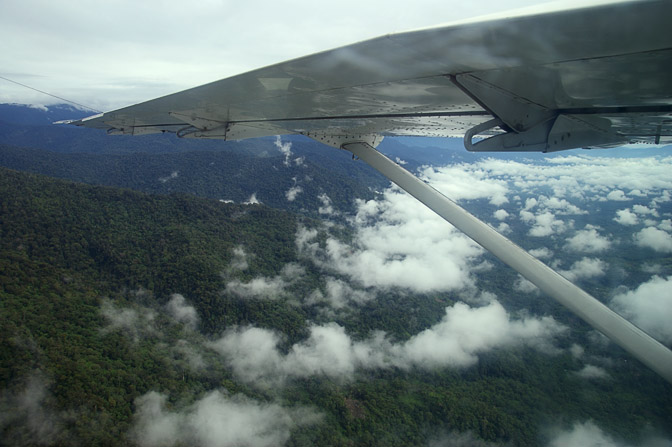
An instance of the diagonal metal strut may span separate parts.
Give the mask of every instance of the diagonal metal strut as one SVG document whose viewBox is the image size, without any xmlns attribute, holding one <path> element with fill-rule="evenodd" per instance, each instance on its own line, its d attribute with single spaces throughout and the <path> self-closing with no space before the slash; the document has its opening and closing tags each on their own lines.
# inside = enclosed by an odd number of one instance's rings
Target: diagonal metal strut
<svg viewBox="0 0 672 447">
<path fill-rule="evenodd" d="M 520 247 L 471 214 L 463 208 L 379 152 L 367 143 L 358 142 L 342 144 L 342 148 L 350 151 L 435 212 L 516 271 L 543 291 L 558 301 L 594 328 L 601 332 L 636 358 L 667 380 L 672 384 L 672 351 L 629 322 Z"/>
</svg>

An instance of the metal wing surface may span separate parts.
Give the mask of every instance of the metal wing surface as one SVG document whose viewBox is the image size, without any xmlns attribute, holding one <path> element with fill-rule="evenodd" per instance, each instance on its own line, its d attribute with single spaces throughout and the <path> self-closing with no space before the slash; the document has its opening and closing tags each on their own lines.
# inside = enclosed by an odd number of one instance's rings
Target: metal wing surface
<svg viewBox="0 0 672 447">
<path fill-rule="evenodd" d="M 183 137 L 237 139 L 286 134 L 303 134 L 328 142 L 346 135 L 417 136 L 465 136 L 465 144 L 469 150 L 501 150 L 550 151 L 582 147 L 608 146 L 630 142 L 672 143 L 672 29 L 668 24 L 672 13 L 672 2 L 665 0 L 592 4 L 577 8 L 504 16 L 488 20 L 460 23 L 385 36 L 285 62 L 75 122 L 76 125 L 105 129 L 110 133 L 135 134 L 174 132 Z M 472 144 L 474 136 L 491 137 Z"/>
</svg>

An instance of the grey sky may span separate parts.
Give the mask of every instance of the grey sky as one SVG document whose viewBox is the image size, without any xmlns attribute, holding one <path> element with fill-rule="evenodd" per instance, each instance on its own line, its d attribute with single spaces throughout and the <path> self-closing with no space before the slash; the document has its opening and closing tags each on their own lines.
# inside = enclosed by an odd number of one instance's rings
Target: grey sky
<svg viewBox="0 0 672 447">
<path fill-rule="evenodd" d="M 344 0 L 337 2 L 249 0 L 245 2 L 226 0 L 202 0 L 190 2 L 171 0 L 132 1 L 122 0 L 111 2 L 75 0 L 3 0 L 0 9 L 0 39 L 4 44 L 0 59 L 0 75 L 71 100 L 102 110 L 120 107 L 293 58 L 389 33 L 430 26 L 542 3 L 538 0 L 417 0 L 412 3 L 377 0 Z M 60 101 L 0 79 L 0 102 L 48 104 Z"/>
</svg>

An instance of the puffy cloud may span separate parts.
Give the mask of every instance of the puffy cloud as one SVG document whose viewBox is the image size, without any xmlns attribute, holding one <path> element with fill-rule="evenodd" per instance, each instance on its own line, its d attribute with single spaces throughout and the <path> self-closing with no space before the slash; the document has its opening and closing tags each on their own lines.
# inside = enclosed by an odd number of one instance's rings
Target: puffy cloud
<svg viewBox="0 0 672 447">
<path fill-rule="evenodd" d="M 300 186 L 295 185 L 290 188 L 290 189 L 286 191 L 285 196 L 287 200 L 291 202 L 295 200 L 298 195 L 302 192 L 303 192 L 303 188 Z"/>
<path fill-rule="evenodd" d="M 419 292 L 460 289 L 472 285 L 469 267 L 482 254 L 482 249 L 460 232 L 412 197 L 396 188 L 389 188 L 384 192 L 381 200 L 357 201 L 357 212 L 352 221 L 356 231 L 354 242 L 347 244 L 331 237 L 323 244 L 318 244 L 316 231 L 299 229 L 296 240 L 299 252 L 324 268 L 349 277 L 365 288 L 376 287 L 380 288 L 401 287 Z"/>
<path fill-rule="evenodd" d="M 638 217 L 635 213 L 631 212 L 629 208 L 625 209 L 616 211 L 617 216 L 613 220 L 622 225 L 636 225 L 639 221 Z"/>
<path fill-rule="evenodd" d="M 650 208 L 646 206 L 635 204 L 632 208 L 635 213 L 642 215 L 650 215 L 654 217 L 658 217 L 659 216 L 657 210 L 654 208 Z"/>
<path fill-rule="evenodd" d="M 575 205 L 571 203 L 565 199 L 559 199 L 556 197 L 552 197 L 540 196 L 538 204 L 540 208 L 549 208 L 553 210 L 556 214 L 560 214 L 564 215 L 571 214 L 575 215 L 580 214 L 587 214 L 587 212 L 581 209 Z"/>
<path fill-rule="evenodd" d="M 262 276 L 253 279 L 248 282 L 243 282 L 237 279 L 232 279 L 228 281 L 225 288 L 226 292 L 236 295 L 243 298 L 257 298 L 274 299 L 283 295 L 286 288 L 302 277 L 305 272 L 303 268 L 297 264 L 291 263 L 284 266 L 280 274 L 274 277 L 270 278 Z"/>
<path fill-rule="evenodd" d="M 450 433 L 442 434 L 431 438 L 428 443 L 428 447 L 496 447 L 502 444 L 489 442 L 479 438 L 471 432 L 452 432 Z"/>
<path fill-rule="evenodd" d="M 430 211 L 416 204 L 414 199 L 394 192 L 387 201 L 363 203 L 360 208 L 355 247 L 329 237 L 323 247 L 317 243 L 317 232 L 302 229 L 298 231 L 296 240 L 300 253 L 325 268 L 347 276 L 364 287 L 375 287 L 379 288 L 402 287 L 418 292 L 459 289 L 472 285 L 468 265 L 483 252 L 478 246 Z M 361 211 L 369 206 L 376 217 L 370 220 Z M 411 216 L 400 215 L 404 213 L 415 214 Z M 409 208 L 403 208 L 407 201 Z"/>
<path fill-rule="evenodd" d="M 567 239 L 567 247 L 571 250 L 580 252 L 593 253 L 601 252 L 607 250 L 611 244 L 609 240 L 599 234 L 595 228 L 586 227 L 586 229 L 578 231 L 571 238 Z"/>
<path fill-rule="evenodd" d="M 510 226 L 506 223 L 505 222 L 501 222 L 496 228 L 499 233 L 504 234 L 510 233 L 512 231 Z"/>
<path fill-rule="evenodd" d="M 572 344 L 569 350 L 572 355 L 575 359 L 577 359 L 582 357 L 585 351 L 585 349 L 581 346 L 577 344 Z"/>
<path fill-rule="evenodd" d="M 167 304 L 166 307 L 170 315 L 178 321 L 195 330 L 198 324 L 199 319 L 198 314 L 195 308 L 187 304 L 185 298 L 179 294 L 173 294 L 170 300 Z"/>
<path fill-rule="evenodd" d="M 244 446 L 257 447 L 266 447 L 284 445 L 290 437 L 292 429 L 297 426 L 314 424 L 319 421 L 319 416 L 306 409 L 296 409 L 286 408 L 274 403 L 263 403 L 239 394 L 228 396 L 218 391 L 212 391 L 191 405 L 179 411 L 169 411 L 166 395 L 152 391 L 136 399 L 135 424 L 132 431 L 132 438 L 142 447 L 185 445 L 196 445 L 212 447 Z"/>
<path fill-rule="evenodd" d="M 572 264 L 569 270 L 559 270 L 558 272 L 571 281 L 575 281 L 579 279 L 586 279 L 604 275 L 605 271 L 606 265 L 602 260 L 595 258 L 589 258 L 585 257 L 580 260 Z"/>
<path fill-rule="evenodd" d="M 546 211 L 536 215 L 526 210 L 521 210 L 520 213 L 521 220 L 532 225 L 532 228 L 530 229 L 528 235 L 536 237 L 544 237 L 563 232 L 565 231 L 567 227 L 564 221 L 555 218 L 554 214 L 548 211 Z"/>
<path fill-rule="evenodd" d="M 178 171 L 174 171 L 168 176 L 158 178 L 161 183 L 165 183 L 176 178 L 178 178 L 179 174 L 179 172 Z"/>
<path fill-rule="evenodd" d="M 623 447 L 628 447 L 631 445 L 616 439 L 606 433 L 591 421 L 587 421 L 583 423 L 575 423 L 570 430 L 566 430 L 556 429 L 550 439 L 548 446 L 553 447 L 578 446 Z M 651 447 L 665 446 L 670 444 L 670 440 L 656 437 L 649 437 L 641 441 L 640 446 Z"/>
<path fill-rule="evenodd" d="M 256 193 L 254 193 L 244 202 L 243 202 L 244 204 L 249 205 L 261 204 L 261 203 L 257 198 Z"/>
<path fill-rule="evenodd" d="M 121 330 L 123 333 L 132 337 L 134 341 L 138 341 L 140 338 L 149 334 L 155 334 L 154 321 L 156 317 L 156 313 L 150 309 L 142 308 L 138 309 L 117 307 L 110 299 L 103 299 L 101 306 L 101 314 L 106 318 L 108 325 L 102 330 L 105 332 Z"/>
<path fill-rule="evenodd" d="M 504 220 L 508 218 L 509 216 L 509 214 L 506 210 L 502 209 L 497 209 L 493 214 L 494 217 L 499 220 Z"/>
<path fill-rule="evenodd" d="M 672 219 L 665 219 L 659 223 L 658 228 L 665 231 L 672 232 Z"/>
<path fill-rule="evenodd" d="M 230 263 L 229 268 L 229 272 L 234 271 L 242 271 L 246 270 L 249 266 L 248 260 L 249 256 L 241 245 L 233 249 L 233 257 Z"/>
<path fill-rule="evenodd" d="M 398 354 L 395 363 L 406 366 L 411 364 L 420 367 L 438 367 L 447 365 L 461 367 L 469 366 L 477 362 L 477 354 L 498 347 L 524 343 L 531 344 L 544 348 L 549 346 L 548 340 L 563 331 L 562 326 L 549 317 L 512 320 L 502 306 L 494 300 L 489 305 L 478 308 L 472 308 L 463 303 L 457 303 L 451 308 L 446 309 L 446 314 L 440 323 L 419 333 L 403 344 L 393 347 L 393 353 Z"/>
<path fill-rule="evenodd" d="M 17 445 L 39 445 L 70 444 L 66 428 L 69 417 L 65 414 L 55 411 L 56 402 L 49 392 L 49 381 L 42 371 L 36 370 L 28 374 L 25 379 L 25 383 L 17 390 L 3 390 L 0 394 L 0 429 L 6 442 Z"/>
<path fill-rule="evenodd" d="M 632 199 L 628 198 L 622 190 L 613 190 L 606 196 L 607 200 L 614 201 L 628 201 Z"/>
<path fill-rule="evenodd" d="M 597 366 L 591 365 L 585 365 L 585 367 L 575 373 L 579 377 L 586 379 L 607 379 L 611 376 L 602 368 Z"/>
<path fill-rule="evenodd" d="M 552 339 L 564 331 L 564 327 L 549 317 L 528 317 L 517 320 L 512 319 L 498 302 L 492 301 L 486 306 L 473 308 L 461 302 L 446 309 L 446 314 L 440 322 L 401 343 L 391 343 L 383 332 L 376 332 L 368 340 L 354 341 L 345 333 L 344 328 L 335 323 L 310 327 L 310 337 L 292 346 L 284 355 L 276 348 L 281 338 L 273 331 L 252 327 L 229 330 L 218 340 L 211 343 L 210 347 L 225 357 L 241 380 L 263 386 L 274 385 L 288 378 L 321 375 L 337 379 L 350 379 L 358 369 L 385 368 L 418 368 L 469 367 L 478 361 L 478 354 L 495 348 L 525 344 L 547 351 L 552 349 Z"/>
<path fill-rule="evenodd" d="M 528 250 L 531 255 L 536 257 L 540 259 L 548 259 L 552 257 L 553 253 L 552 251 L 545 247 L 540 247 L 542 248 Z"/>
<path fill-rule="evenodd" d="M 282 142 L 281 137 L 277 135 L 274 144 L 279 151 L 284 155 L 284 165 L 288 167 L 291 165 L 290 159 L 293 154 L 291 150 L 292 144 L 291 142 Z"/>
<path fill-rule="evenodd" d="M 375 298 L 375 293 L 370 293 L 364 290 L 358 289 L 354 289 L 351 285 L 344 281 L 331 277 L 327 277 L 324 292 L 319 289 L 314 291 L 307 299 L 307 304 L 316 304 L 321 302 L 325 302 L 335 309 L 340 309 L 345 307 L 351 303 L 360 304 Z"/>
<path fill-rule="evenodd" d="M 513 285 L 514 290 L 524 293 L 538 293 L 539 291 L 538 287 L 528 280 L 523 277 L 519 275 L 515 281 Z"/>
<path fill-rule="evenodd" d="M 666 343 L 672 343 L 672 308 L 672 275 L 665 278 L 655 276 L 650 280 L 640 285 L 637 289 L 616 295 L 611 302 L 612 307 L 627 318 L 632 320 L 635 324 L 656 338 Z"/>
<path fill-rule="evenodd" d="M 318 214 L 329 215 L 333 215 L 338 214 L 334 208 L 331 200 L 326 193 L 322 193 L 317 196 L 323 205 L 318 208 Z"/>
<path fill-rule="evenodd" d="M 672 236 L 668 233 L 654 227 L 648 227 L 643 229 L 634 235 L 634 239 L 636 244 L 642 247 L 650 248 L 657 252 L 668 253 L 672 253 Z"/>
<path fill-rule="evenodd" d="M 470 200 L 484 198 L 488 198 L 491 204 L 498 206 L 508 202 L 507 194 L 508 190 L 506 182 L 495 178 L 484 171 L 477 166 L 464 164 L 439 167 L 425 167 L 420 171 L 419 176 L 430 183 L 433 187 L 453 200 Z"/>
</svg>

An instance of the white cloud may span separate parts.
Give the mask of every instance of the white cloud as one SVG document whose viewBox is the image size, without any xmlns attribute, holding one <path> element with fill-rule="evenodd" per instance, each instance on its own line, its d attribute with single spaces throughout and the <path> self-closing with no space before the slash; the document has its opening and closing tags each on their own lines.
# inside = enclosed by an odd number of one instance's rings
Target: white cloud
<svg viewBox="0 0 672 447">
<path fill-rule="evenodd" d="M 545 237 L 566 231 L 567 227 L 564 221 L 555 218 L 554 214 L 548 211 L 546 211 L 536 215 L 526 210 L 521 210 L 520 213 L 521 220 L 533 226 L 528 233 L 530 236 L 539 237 Z"/>
<path fill-rule="evenodd" d="M 634 235 L 634 239 L 636 244 L 642 247 L 650 248 L 657 252 L 666 253 L 672 253 L 672 236 L 668 233 L 662 230 L 660 230 L 654 227 L 648 227 L 643 229 Z"/>
<path fill-rule="evenodd" d="M 154 321 L 156 316 L 155 312 L 149 309 L 143 308 L 138 309 L 118 307 L 109 299 L 103 299 L 101 306 L 101 313 L 106 319 L 108 323 L 103 332 L 116 331 L 121 331 L 126 335 L 131 336 L 134 341 L 138 341 L 142 336 L 155 334 Z"/>
<path fill-rule="evenodd" d="M 672 232 L 672 219 L 666 219 L 662 221 L 661 221 L 658 226 L 659 229 L 669 232 Z"/>
<path fill-rule="evenodd" d="M 428 447 L 497 447 L 502 444 L 489 442 L 479 438 L 471 432 L 458 432 L 444 433 L 431 438 L 428 443 Z"/>
<path fill-rule="evenodd" d="M 337 323 L 332 323 L 311 327 L 308 339 L 293 345 L 285 355 L 276 348 L 281 338 L 270 330 L 251 327 L 229 330 L 218 340 L 211 343 L 210 347 L 224 356 L 240 379 L 261 386 L 275 385 L 289 378 L 321 375 L 337 379 L 350 379 L 358 369 L 387 368 L 395 367 L 407 369 L 414 368 L 468 367 L 477 362 L 480 353 L 496 348 L 525 344 L 546 351 L 552 350 L 552 339 L 565 331 L 563 327 L 550 317 L 528 317 L 518 320 L 512 319 L 498 302 L 492 301 L 486 306 L 473 308 L 463 303 L 458 303 L 446 309 L 446 314 L 440 322 L 412 337 L 408 341 L 396 344 L 389 341 L 384 333 L 376 332 L 368 339 L 354 342 Z"/>
<path fill-rule="evenodd" d="M 617 218 L 612 219 L 622 225 L 636 225 L 639 220 L 636 214 L 630 211 L 630 208 L 616 211 Z"/>
<path fill-rule="evenodd" d="M 359 289 L 354 289 L 351 285 L 344 281 L 331 277 L 327 277 L 325 287 L 324 293 L 319 289 L 314 291 L 307 300 L 307 304 L 316 304 L 322 302 L 327 302 L 331 308 L 340 309 L 345 307 L 352 303 L 359 304 L 369 301 L 375 297 L 375 294 Z"/>
<path fill-rule="evenodd" d="M 165 183 L 178 177 L 179 176 L 179 172 L 178 171 L 174 171 L 168 176 L 158 178 L 161 183 Z"/>
<path fill-rule="evenodd" d="M 54 410 L 57 406 L 55 400 L 49 391 L 50 382 L 42 371 L 37 370 L 29 372 L 18 389 L 3 389 L 0 393 L 0 431 L 6 443 L 17 445 L 53 445 L 58 444 L 65 445 L 72 444 L 73 440 L 69 439 L 66 427 L 72 422 L 73 415 L 65 412 L 58 412 Z"/>
<path fill-rule="evenodd" d="M 552 257 L 553 253 L 552 251 L 545 247 L 540 248 L 528 250 L 531 255 L 536 257 L 540 259 L 548 259 Z"/>
<path fill-rule="evenodd" d="M 274 403 L 266 403 L 254 400 L 240 394 L 229 396 L 218 391 L 212 391 L 191 405 L 178 411 L 168 409 L 167 396 L 153 391 L 136 399 L 135 423 L 132 432 L 132 438 L 142 447 L 185 445 L 196 445 L 212 447 L 232 447 L 236 446 L 267 447 L 283 445 L 289 440 L 292 428 L 314 424 L 321 418 L 307 409 L 299 408 L 286 408 Z"/>
<path fill-rule="evenodd" d="M 583 423 L 576 422 L 569 430 L 556 429 L 547 446 L 552 447 L 583 446 L 590 447 L 629 447 L 632 445 L 614 438 L 606 433 L 591 421 L 587 421 Z M 649 436 L 638 444 L 642 447 L 661 447 L 670 445 L 670 440 Z"/>
<path fill-rule="evenodd" d="M 570 348 L 569 347 L 570 352 L 575 359 L 578 359 L 582 357 L 585 351 L 585 349 L 581 346 L 577 344 L 572 344 Z"/>
<path fill-rule="evenodd" d="M 329 215 L 333 215 L 338 214 L 334 208 L 331 200 L 326 193 L 322 193 L 317 196 L 323 205 L 318 208 L 318 214 Z"/>
<path fill-rule="evenodd" d="M 247 254 L 242 246 L 238 246 L 233 249 L 233 257 L 228 268 L 229 272 L 234 271 L 243 271 L 249 268 L 248 258 L 251 256 Z"/>
<path fill-rule="evenodd" d="M 300 193 L 303 192 L 303 188 L 300 186 L 295 185 L 290 188 L 290 189 L 286 191 L 285 196 L 287 200 L 291 202 L 295 200 Z"/>
<path fill-rule="evenodd" d="M 658 217 L 659 216 L 657 210 L 654 208 L 650 208 L 642 205 L 636 204 L 632 206 L 632 208 L 635 213 L 642 215 L 650 215 L 654 217 Z"/>
<path fill-rule="evenodd" d="M 611 201 L 627 201 L 631 200 L 630 198 L 626 196 L 624 192 L 621 190 L 612 190 L 606 197 L 607 199 Z"/>
<path fill-rule="evenodd" d="M 610 375 L 602 368 L 597 366 L 591 365 L 585 365 L 582 369 L 574 373 L 579 377 L 586 379 L 609 379 Z"/>
<path fill-rule="evenodd" d="M 194 307 L 188 304 L 183 296 L 179 294 L 173 294 L 170 300 L 167 304 L 166 307 L 171 316 L 191 329 L 195 330 L 199 321 L 198 313 Z"/>
<path fill-rule="evenodd" d="M 672 301 L 672 275 L 665 278 L 655 276 L 650 280 L 640 285 L 637 289 L 616 295 L 611 302 L 612 307 L 627 318 L 631 319 L 635 324 L 656 338 L 667 343 L 672 343 Z"/>
<path fill-rule="evenodd" d="M 578 231 L 571 238 L 567 239 L 567 246 L 570 250 L 589 253 L 598 253 L 607 250 L 611 245 L 610 241 L 606 237 L 600 236 L 595 228 L 586 228 L 586 229 Z"/>
<path fill-rule="evenodd" d="M 291 142 L 282 142 L 281 138 L 278 134 L 275 139 L 274 144 L 279 151 L 284 155 L 284 165 L 288 167 L 291 165 L 290 159 L 293 154 L 291 150 L 292 144 Z"/>
<path fill-rule="evenodd" d="M 508 190 L 506 182 L 493 178 L 483 171 L 473 166 L 466 168 L 464 164 L 439 167 L 425 167 L 420 171 L 419 176 L 427 181 L 436 189 L 453 200 L 470 200 L 482 198 L 488 198 L 491 204 L 498 206 L 508 202 L 507 194 Z"/>
<path fill-rule="evenodd" d="M 506 210 L 502 209 L 497 209 L 493 214 L 494 217 L 499 220 L 504 220 L 508 218 L 509 217 L 509 213 Z"/>
<path fill-rule="evenodd" d="M 237 279 L 233 279 L 227 280 L 225 291 L 243 298 L 253 298 L 274 299 L 283 295 L 286 288 L 302 277 L 305 271 L 302 267 L 297 264 L 291 263 L 284 266 L 280 274 L 274 277 L 270 278 L 262 276 L 254 278 L 247 282 L 243 282 Z"/>
<path fill-rule="evenodd" d="M 514 290 L 524 293 L 538 293 L 539 291 L 538 287 L 528 280 L 518 274 L 518 278 L 515 281 L 513 285 Z"/>
<path fill-rule="evenodd" d="M 483 252 L 476 244 L 408 195 L 388 189 L 385 194 L 385 200 L 380 202 L 359 202 L 359 211 L 356 217 L 356 238 L 354 247 L 333 238 L 328 238 L 324 247 L 320 247 L 317 242 L 317 232 L 300 229 L 297 234 L 297 243 L 300 253 L 311 258 L 318 265 L 349 277 L 365 288 L 372 287 L 382 288 L 401 287 L 420 292 L 460 289 L 472 285 L 468 266 Z"/>
<path fill-rule="evenodd" d="M 457 303 L 451 308 L 446 308 L 446 314 L 440 323 L 418 334 L 403 344 L 394 347 L 393 352 L 398 355 L 396 362 L 401 365 L 407 364 L 423 368 L 441 367 L 446 365 L 461 367 L 473 365 L 478 359 L 477 354 L 494 348 L 522 343 L 533 344 L 539 347 L 547 347 L 549 339 L 563 331 L 562 326 L 549 317 L 512 320 L 501 305 L 495 301 L 488 305 L 476 309 L 462 303 Z"/>
<path fill-rule="evenodd" d="M 244 202 L 243 202 L 244 204 L 249 205 L 261 204 L 261 203 L 257 198 L 256 193 L 254 193 Z"/>
<path fill-rule="evenodd" d="M 575 281 L 581 279 L 586 279 L 604 275 L 606 266 L 605 262 L 596 258 L 589 258 L 585 257 L 580 260 L 573 263 L 569 270 L 559 270 L 558 272 L 571 281 Z"/>
<path fill-rule="evenodd" d="M 499 233 L 503 234 L 507 234 L 511 232 L 512 231 L 510 226 L 506 223 L 504 222 L 500 222 L 500 224 L 496 228 Z"/>
</svg>

